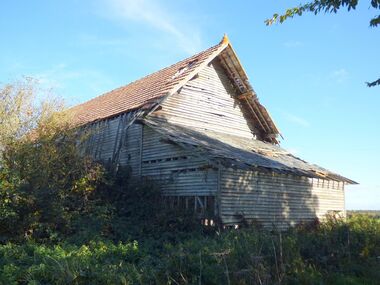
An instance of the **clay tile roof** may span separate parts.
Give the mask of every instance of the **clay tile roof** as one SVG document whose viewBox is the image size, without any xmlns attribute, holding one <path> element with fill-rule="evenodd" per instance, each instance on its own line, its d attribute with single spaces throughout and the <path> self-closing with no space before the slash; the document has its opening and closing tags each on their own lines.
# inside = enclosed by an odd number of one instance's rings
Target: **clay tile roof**
<svg viewBox="0 0 380 285">
<path fill-rule="evenodd" d="M 73 115 L 75 125 L 82 125 L 110 117 L 138 108 L 151 101 L 164 96 L 170 92 L 176 87 L 192 72 L 203 63 L 208 60 L 220 48 L 227 43 L 223 42 L 188 58 L 133 82 L 125 86 L 120 87 L 74 107 L 70 109 Z"/>
</svg>

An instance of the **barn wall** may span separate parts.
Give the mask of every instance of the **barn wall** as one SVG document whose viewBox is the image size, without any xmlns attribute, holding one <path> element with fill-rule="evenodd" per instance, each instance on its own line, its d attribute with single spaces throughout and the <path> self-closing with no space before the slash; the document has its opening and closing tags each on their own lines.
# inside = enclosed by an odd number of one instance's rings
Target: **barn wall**
<svg viewBox="0 0 380 285">
<path fill-rule="evenodd" d="M 128 119 L 125 115 L 102 121 L 93 124 L 87 127 L 85 137 L 86 139 L 84 145 L 85 153 L 91 156 L 96 160 L 102 161 L 106 163 L 112 162 L 126 166 L 130 166 L 133 176 L 140 176 L 141 147 L 142 129 L 142 125 L 134 123 L 127 128 Z"/>
<path fill-rule="evenodd" d="M 169 98 L 162 104 L 162 109 L 155 112 L 150 116 L 158 117 L 171 123 L 178 124 L 195 128 L 207 129 L 248 138 L 252 138 L 253 134 L 242 112 L 237 100 L 233 99 L 236 94 L 232 84 L 228 78 L 220 64 L 214 60 L 211 64 L 199 72 L 198 76 L 189 81 L 180 91 Z"/>
<path fill-rule="evenodd" d="M 141 165 L 142 130 L 142 124 L 132 124 L 128 129 L 121 149 L 119 161 L 121 165 L 126 165 L 130 167 L 132 172 L 132 176 L 139 176 L 141 173 L 140 165 Z"/>
<path fill-rule="evenodd" d="M 94 159 L 107 163 L 113 161 L 122 165 L 130 166 L 134 176 L 145 176 L 155 180 L 159 183 L 162 188 L 164 195 L 179 196 L 214 196 L 217 190 L 217 170 L 210 165 L 208 161 L 194 155 L 180 147 L 164 140 L 163 136 L 149 127 L 135 123 L 125 129 L 122 117 L 117 117 L 112 119 L 96 123 L 88 128 L 85 145 L 86 154 L 94 157 Z"/>
<path fill-rule="evenodd" d="M 204 159 L 193 155 L 189 152 L 174 144 L 167 142 L 159 133 L 148 127 L 144 126 L 143 131 L 142 173 L 142 176 L 146 176 L 159 182 L 161 186 L 164 195 L 185 196 L 210 196 L 215 195 L 217 188 L 217 171 Z"/>
<path fill-rule="evenodd" d="M 223 223 L 237 223 L 243 217 L 248 220 L 255 220 L 261 223 L 265 226 L 270 226 L 274 225 L 279 228 L 285 228 L 290 225 L 294 225 L 301 221 L 313 220 L 316 217 L 321 218 L 330 211 L 340 211 L 345 216 L 344 187 L 342 182 L 338 183 L 333 181 L 286 175 L 272 174 L 274 175 L 250 171 L 228 169 L 221 170 L 220 190 L 221 216 Z"/>
</svg>

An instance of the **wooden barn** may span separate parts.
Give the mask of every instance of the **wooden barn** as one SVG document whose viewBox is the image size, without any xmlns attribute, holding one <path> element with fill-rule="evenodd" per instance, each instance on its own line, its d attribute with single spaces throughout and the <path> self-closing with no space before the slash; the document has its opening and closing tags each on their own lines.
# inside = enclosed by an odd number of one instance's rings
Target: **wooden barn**
<svg viewBox="0 0 380 285">
<path fill-rule="evenodd" d="M 209 216 L 225 225 L 239 224 L 244 221 L 257 222 L 269 227 L 285 228 L 300 222 L 322 217 L 333 210 L 345 215 L 345 200 L 344 185 L 356 182 L 296 157 L 279 146 L 279 131 L 265 107 L 261 105 L 231 44 L 226 36 L 219 44 L 159 71 L 72 108 L 75 123 L 91 131 L 85 145 L 85 152 L 98 160 L 118 165 L 129 166 L 133 176 L 154 179 L 160 185 L 165 200 L 172 206 L 191 208 L 200 215 Z"/>
</svg>

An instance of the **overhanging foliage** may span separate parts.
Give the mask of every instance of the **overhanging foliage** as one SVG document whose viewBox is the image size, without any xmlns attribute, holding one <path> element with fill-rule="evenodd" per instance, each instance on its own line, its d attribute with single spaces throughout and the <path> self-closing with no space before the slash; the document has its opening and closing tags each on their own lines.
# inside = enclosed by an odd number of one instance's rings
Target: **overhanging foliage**
<svg viewBox="0 0 380 285">
<path fill-rule="evenodd" d="M 282 23 L 288 19 L 297 16 L 302 16 L 304 13 L 309 12 L 313 13 L 316 15 L 322 12 L 329 13 L 337 13 L 339 9 L 345 8 L 349 11 L 355 10 L 359 2 L 358 0 L 315 0 L 315 1 L 300 5 L 296 7 L 288 9 L 282 14 L 275 13 L 271 18 L 264 21 L 267 26 L 277 23 Z M 372 17 L 369 23 L 370 27 L 377 27 L 380 23 L 380 15 Z M 371 0 L 370 5 L 373 9 L 378 10 L 380 9 L 380 0 Z M 376 80 L 371 82 L 366 82 L 368 87 L 372 87 L 380 85 L 380 78 Z"/>
</svg>

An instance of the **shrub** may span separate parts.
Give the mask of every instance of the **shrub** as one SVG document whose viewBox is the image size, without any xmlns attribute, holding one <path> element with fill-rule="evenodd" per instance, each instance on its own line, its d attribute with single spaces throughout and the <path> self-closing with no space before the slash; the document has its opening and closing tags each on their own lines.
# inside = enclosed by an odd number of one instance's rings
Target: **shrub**
<svg viewBox="0 0 380 285">
<path fill-rule="evenodd" d="M 0 107 L 0 121 L 6 123 L 10 130 L 0 134 L 0 284 L 377 284 L 380 279 L 380 220 L 366 215 L 353 215 L 346 221 L 331 217 L 323 222 L 316 221 L 301 225 L 286 232 L 272 232 L 247 224 L 244 228 L 221 230 L 215 227 L 202 227 L 193 214 L 176 209 L 165 209 L 161 203 L 161 191 L 153 181 L 132 179 L 127 168 L 101 165 L 81 155 L 78 146 L 82 139 L 79 131 L 68 124 L 65 113 L 53 112 L 45 104 L 40 113 L 35 114 L 30 101 L 31 88 L 7 86 L 0 94 L 5 101 Z"/>
<path fill-rule="evenodd" d="M 379 246 L 379 223 L 366 217 L 357 217 L 338 224 L 322 224 L 313 231 L 295 229 L 282 233 L 271 232 L 249 228 L 238 230 L 228 230 L 209 235 L 189 232 L 188 236 L 174 242 L 161 239 L 158 243 L 146 236 L 138 242 L 90 241 L 81 245 L 77 245 L 65 242 L 53 245 L 44 245 L 28 241 L 20 245 L 9 243 L 0 246 L 0 283 L 9 284 L 218 284 L 378 284 L 379 277 L 379 261 L 375 258 L 376 252 L 360 257 L 361 248 L 370 244 L 375 251 Z M 367 244 L 363 244 L 356 236 L 358 227 L 373 233 Z M 347 228 L 358 243 L 335 247 L 345 240 Z M 350 250 L 351 257 L 342 251 Z M 307 250 L 312 241 L 315 245 Z"/>
</svg>

